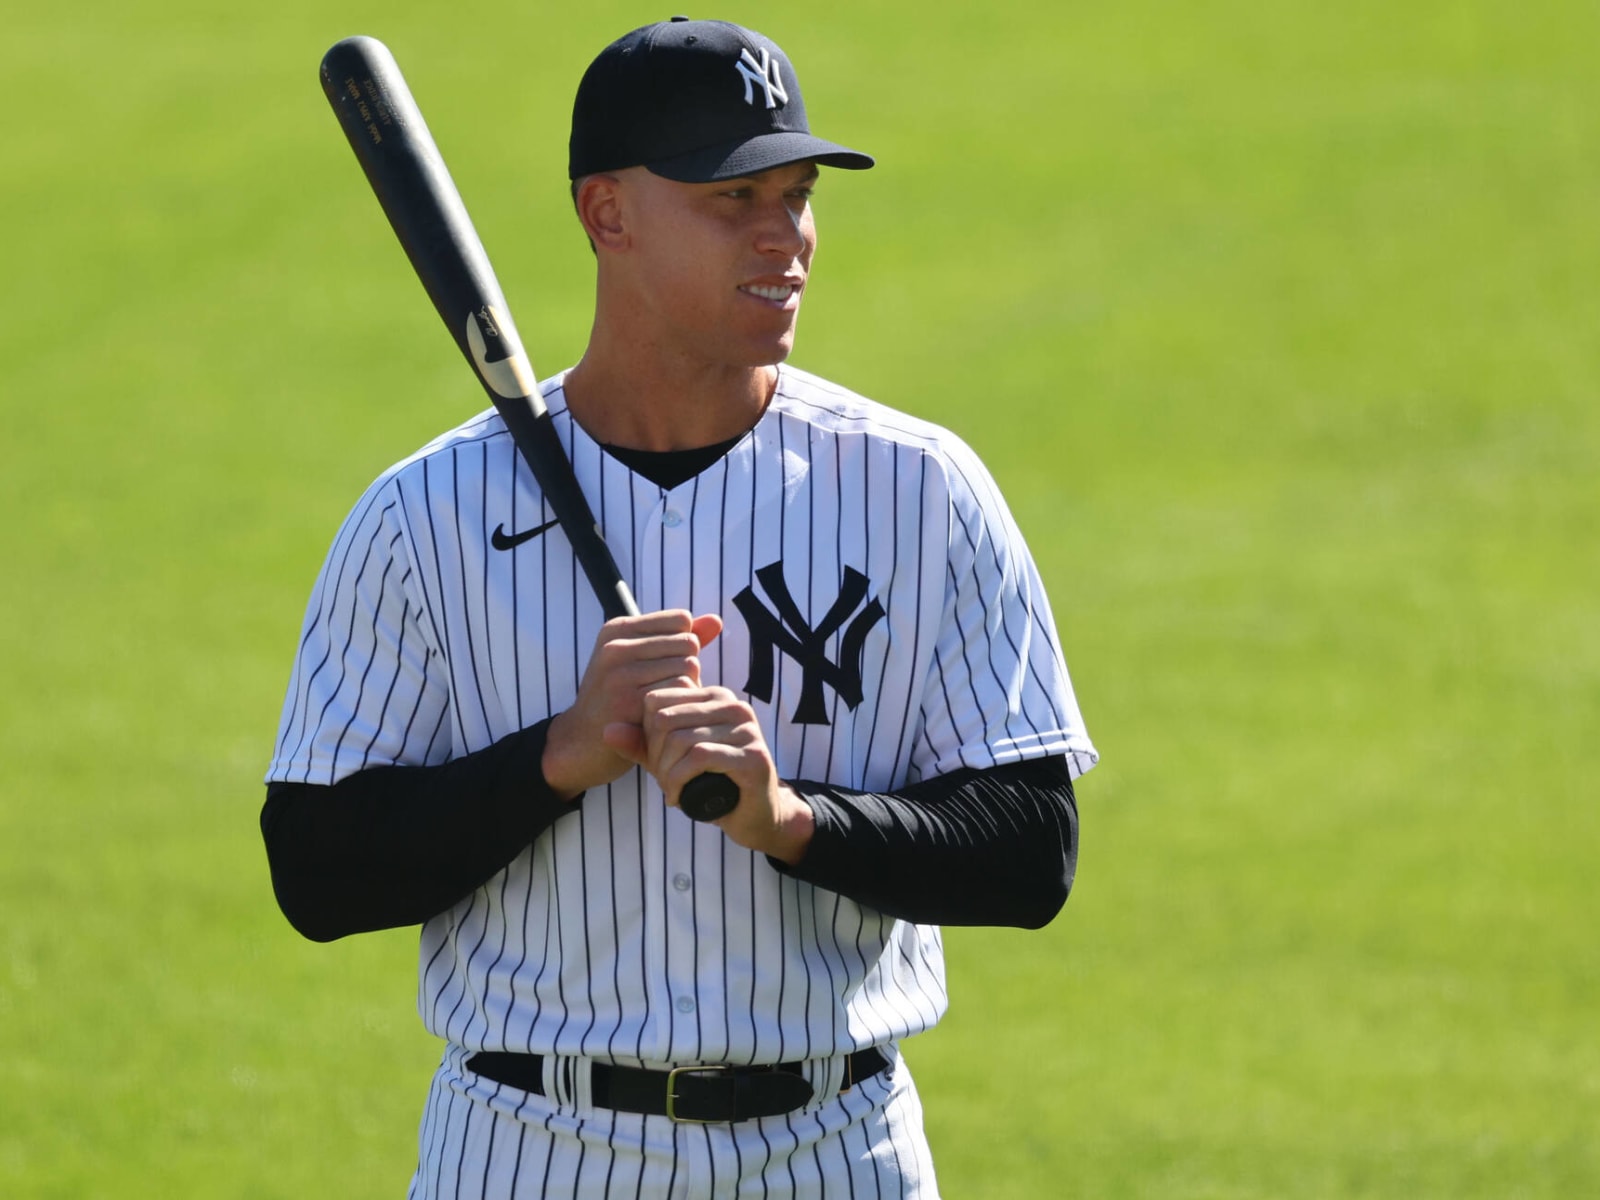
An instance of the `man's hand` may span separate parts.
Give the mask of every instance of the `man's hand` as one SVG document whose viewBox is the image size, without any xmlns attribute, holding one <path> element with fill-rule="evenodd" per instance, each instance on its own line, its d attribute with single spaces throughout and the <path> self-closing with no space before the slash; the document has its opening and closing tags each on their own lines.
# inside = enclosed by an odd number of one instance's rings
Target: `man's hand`
<svg viewBox="0 0 1600 1200">
<path fill-rule="evenodd" d="M 697 687 L 700 682 L 699 651 L 721 632 L 722 620 L 714 614 L 696 617 L 684 610 L 668 610 L 608 621 L 601 630 L 572 706 L 552 719 L 541 765 L 548 785 L 566 799 L 617 779 L 639 760 L 629 749 L 644 744 L 645 696 L 658 687 Z M 612 743 L 605 738 L 608 727 L 617 730 Z"/>
<path fill-rule="evenodd" d="M 707 771 L 727 775 L 739 787 L 740 801 L 730 814 L 714 822 L 734 843 L 794 865 L 805 855 L 815 825 L 811 808 L 781 781 L 753 709 L 729 689 L 700 687 L 697 683 L 663 685 L 650 690 L 643 700 L 644 717 L 642 731 L 620 723 L 606 728 L 605 740 L 616 752 L 646 768 L 662 786 L 668 805 L 677 806 L 681 788 L 691 779 Z"/>
</svg>

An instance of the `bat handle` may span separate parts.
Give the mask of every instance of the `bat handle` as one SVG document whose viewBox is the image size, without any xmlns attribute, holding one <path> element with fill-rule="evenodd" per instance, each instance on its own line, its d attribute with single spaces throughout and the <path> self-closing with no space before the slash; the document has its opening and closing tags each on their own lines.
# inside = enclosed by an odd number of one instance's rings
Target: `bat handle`
<svg viewBox="0 0 1600 1200">
<path fill-rule="evenodd" d="M 690 780 L 680 791 L 679 808 L 685 815 L 698 822 L 711 822 L 731 813 L 739 802 L 739 790 L 733 779 L 718 773 L 706 772 Z M 640 615 L 640 609 L 601 541 L 595 539 L 598 549 L 590 552 L 604 557 L 604 563 L 592 569 L 590 563 L 584 563 L 608 620 L 619 617 Z"/>
<path fill-rule="evenodd" d="M 732 812 L 739 801 L 739 790 L 733 779 L 723 774 L 707 772 L 692 779 L 680 790 L 679 807 L 684 814 L 697 821 L 704 822 L 714 821 Z"/>
</svg>

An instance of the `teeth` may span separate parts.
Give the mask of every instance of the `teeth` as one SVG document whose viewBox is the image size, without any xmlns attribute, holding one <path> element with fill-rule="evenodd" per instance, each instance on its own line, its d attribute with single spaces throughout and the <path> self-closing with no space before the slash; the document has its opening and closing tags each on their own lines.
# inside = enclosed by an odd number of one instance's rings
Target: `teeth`
<svg viewBox="0 0 1600 1200">
<path fill-rule="evenodd" d="M 774 287 L 751 285 L 740 289 L 756 296 L 775 301 L 782 301 L 787 299 L 795 290 L 793 286 L 780 286 Z"/>
</svg>

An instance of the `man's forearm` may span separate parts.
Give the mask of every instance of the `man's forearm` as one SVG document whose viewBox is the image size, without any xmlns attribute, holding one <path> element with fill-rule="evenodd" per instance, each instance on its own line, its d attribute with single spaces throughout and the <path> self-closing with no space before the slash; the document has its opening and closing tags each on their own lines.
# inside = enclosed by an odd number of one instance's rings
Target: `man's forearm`
<svg viewBox="0 0 1600 1200">
<path fill-rule="evenodd" d="M 324 942 L 353 933 L 419 924 L 453 905 L 503 868 L 560 816 L 576 809 L 546 786 L 540 768 L 548 722 L 540 722 L 484 749 L 437 766 L 386 766 L 355 773 L 331 786 L 279 782 L 270 784 L 260 820 L 277 900 L 290 923 L 308 938 Z"/>
<path fill-rule="evenodd" d="M 353 933 L 419 924 L 453 905 L 499 871 L 563 814 L 577 808 L 549 788 L 540 769 L 548 723 L 544 721 L 465 757 L 432 767 L 390 766 L 358 772 L 333 785 L 271 783 L 260 820 L 278 902 L 292 925 L 308 938 L 324 942 Z M 930 924 L 1042 927 L 1059 911 L 1071 887 L 1077 855 L 1077 813 L 1065 760 L 1053 758 L 943 776 L 888 794 L 858 792 L 804 780 L 790 785 L 811 807 L 816 828 L 798 865 L 769 860 L 783 872 L 903 919 Z"/>
<path fill-rule="evenodd" d="M 790 784 L 813 808 L 816 826 L 805 856 L 794 867 L 773 862 L 780 870 L 902 919 L 925 924 L 1042 927 L 1056 915 L 1068 896 L 1075 872 L 1078 842 L 1076 801 L 1064 758 L 1056 757 L 946 775 L 887 794 L 856 792 L 806 780 Z"/>
</svg>

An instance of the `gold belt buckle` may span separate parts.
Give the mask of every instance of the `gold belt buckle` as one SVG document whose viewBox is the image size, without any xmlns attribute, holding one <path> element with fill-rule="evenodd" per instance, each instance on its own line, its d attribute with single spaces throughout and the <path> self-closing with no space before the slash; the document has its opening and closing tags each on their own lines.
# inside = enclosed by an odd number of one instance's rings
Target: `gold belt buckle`
<svg viewBox="0 0 1600 1200">
<path fill-rule="evenodd" d="M 679 1115 L 676 1111 L 676 1103 L 678 1099 L 676 1084 L 678 1077 L 685 1074 L 718 1074 L 730 1072 L 732 1068 L 727 1064 L 707 1064 L 675 1067 L 668 1072 L 666 1089 L 665 1114 L 670 1120 L 679 1123 L 696 1123 L 700 1124 L 723 1123 L 714 1118 L 698 1118 Z"/>
</svg>

